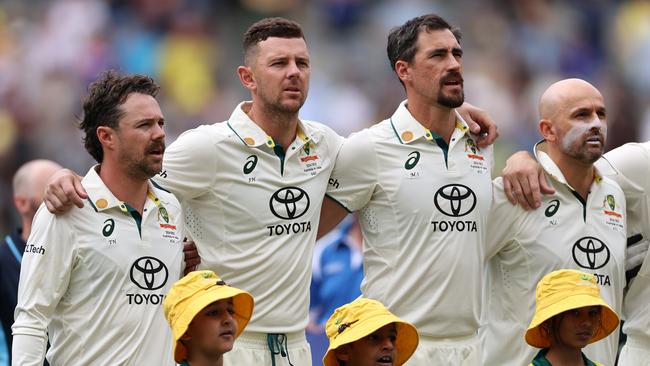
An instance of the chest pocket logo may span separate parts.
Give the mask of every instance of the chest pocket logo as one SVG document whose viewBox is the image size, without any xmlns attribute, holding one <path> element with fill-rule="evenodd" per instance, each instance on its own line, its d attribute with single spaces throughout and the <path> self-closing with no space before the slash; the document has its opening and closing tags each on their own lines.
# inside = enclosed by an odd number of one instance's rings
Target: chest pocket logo
<svg viewBox="0 0 650 366">
<path fill-rule="evenodd" d="M 545 216 L 550 218 L 551 217 L 555 215 L 559 209 L 560 204 L 559 200 L 555 199 L 550 201 L 548 206 L 545 211 Z"/>
<path fill-rule="evenodd" d="M 108 219 L 104 221 L 104 225 L 105 224 L 102 230 L 102 234 L 106 237 L 108 237 L 113 233 L 115 225 L 115 223 L 113 219 Z"/>
<path fill-rule="evenodd" d="M 256 166 L 258 161 L 258 157 L 256 155 L 252 155 L 247 158 L 247 162 L 244 164 L 243 169 L 243 173 L 247 175 L 248 174 L 252 173 Z"/>
<path fill-rule="evenodd" d="M 406 161 L 404 165 L 405 169 L 410 170 L 414 168 L 418 163 L 420 158 L 420 153 L 416 151 L 409 153 L 409 157 Z"/>
</svg>

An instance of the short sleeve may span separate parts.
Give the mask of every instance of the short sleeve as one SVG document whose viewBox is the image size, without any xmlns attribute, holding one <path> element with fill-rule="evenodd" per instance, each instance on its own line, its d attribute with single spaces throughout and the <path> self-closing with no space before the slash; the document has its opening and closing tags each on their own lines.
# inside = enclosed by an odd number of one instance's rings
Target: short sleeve
<svg viewBox="0 0 650 366">
<path fill-rule="evenodd" d="M 216 177 L 218 157 L 214 140 L 208 132 L 209 126 L 204 126 L 184 133 L 165 150 L 163 164 L 163 170 L 153 179 L 156 183 L 175 194 L 180 201 L 190 200 L 204 193 L 211 188 Z"/>
<path fill-rule="evenodd" d="M 356 211 L 364 207 L 370 200 L 377 184 L 377 173 L 378 165 L 373 141 L 369 136 L 368 129 L 352 135 L 351 135 L 343 144 L 338 154 L 335 165 L 328 184 L 327 195 L 339 203 L 350 212 Z"/>
</svg>

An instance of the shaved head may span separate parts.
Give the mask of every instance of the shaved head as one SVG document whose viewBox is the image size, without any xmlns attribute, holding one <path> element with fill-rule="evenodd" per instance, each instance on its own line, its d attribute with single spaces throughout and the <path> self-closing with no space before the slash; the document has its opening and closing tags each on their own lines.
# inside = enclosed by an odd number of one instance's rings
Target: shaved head
<svg viewBox="0 0 650 366">
<path fill-rule="evenodd" d="M 586 95 L 591 96 L 597 96 L 603 101 L 601 93 L 591 84 L 581 79 L 571 78 L 559 81 L 548 87 L 541 97 L 539 103 L 539 108 L 540 118 L 552 120 L 556 115 L 567 107 L 575 104 L 576 100 L 582 98 Z"/>
<path fill-rule="evenodd" d="M 572 78 L 559 81 L 553 84 L 543 93 L 539 103 L 540 120 L 539 125 L 541 133 L 547 143 L 554 160 L 568 158 L 589 165 L 599 159 L 604 151 L 604 145 L 607 133 L 606 112 L 603 96 L 594 86 L 584 80 Z"/>
<path fill-rule="evenodd" d="M 40 205 L 45 188 L 52 175 L 63 168 L 58 164 L 49 160 L 40 159 L 30 161 L 21 166 L 14 175 L 13 180 L 13 187 L 14 197 L 19 197 L 31 201 L 35 204 Z"/>
</svg>

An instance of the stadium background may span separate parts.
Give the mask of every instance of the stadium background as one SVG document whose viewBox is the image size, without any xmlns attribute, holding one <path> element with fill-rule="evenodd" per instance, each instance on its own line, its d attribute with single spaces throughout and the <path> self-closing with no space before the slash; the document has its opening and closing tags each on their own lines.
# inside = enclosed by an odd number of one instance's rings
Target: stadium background
<svg viewBox="0 0 650 366">
<path fill-rule="evenodd" d="M 604 91 L 610 123 L 608 149 L 632 140 L 650 140 L 650 1 L 618 1 L 594 0 L 555 1 L 533 0 L 461 0 L 447 1 L 413 0 L 146 0 L 120 1 L 78 0 L 0 0 L 0 232 L 6 233 L 18 223 L 11 200 L 11 177 L 19 165 L 32 158 L 47 157 L 84 174 L 93 162 L 83 148 L 75 117 L 80 115 L 81 98 L 88 83 L 107 67 L 118 68 L 125 72 L 150 74 L 162 85 L 161 104 L 166 118 L 167 144 L 171 143 L 181 132 L 201 124 L 226 120 L 237 102 L 249 97 L 234 73 L 242 58 L 240 40 L 246 28 L 261 17 L 281 15 L 303 24 L 312 58 L 311 90 L 301 117 L 322 121 L 344 135 L 389 116 L 405 95 L 389 66 L 385 52 L 388 29 L 412 17 L 435 11 L 463 30 L 465 99 L 487 110 L 498 123 L 501 136 L 497 144 L 497 175 L 506 157 L 516 149 L 529 149 L 537 139 L 537 97 L 551 82 L 569 76 L 585 78 Z"/>
</svg>

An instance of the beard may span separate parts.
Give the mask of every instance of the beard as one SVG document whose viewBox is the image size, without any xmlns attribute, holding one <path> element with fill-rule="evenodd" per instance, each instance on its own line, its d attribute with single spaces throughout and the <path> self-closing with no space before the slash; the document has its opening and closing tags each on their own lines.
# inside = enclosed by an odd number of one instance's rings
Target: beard
<svg viewBox="0 0 650 366">
<path fill-rule="evenodd" d="M 441 78 L 440 83 L 440 88 L 437 97 L 437 103 L 442 106 L 449 108 L 456 108 L 461 106 L 464 102 L 464 97 L 463 80 L 462 75 L 458 72 L 451 72 Z M 444 85 L 448 80 L 453 80 L 459 82 L 460 88 L 460 93 L 444 93 Z"/>
<path fill-rule="evenodd" d="M 149 159 L 149 153 L 155 150 L 162 150 L 163 154 L 165 149 L 165 141 L 153 141 L 145 150 L 145 154 L 139 157 L 135 157 L 133 152 L 123 151 L 119 154 L 119 159 L 125 163 L 128 174 L 140 180 L 146 180 L 152 177 L 161 171 L 162 167 L 162 162 L 151 162 Z"/>
<path fill-rule="evenodd" d="M 598 132 L 590 131 L 589 126 L 577 125 L 567 132 L 561 137 L 560 144 L 562 151 L 567 155 L 578 161 L 587 164 L 592 164 L 602 157 L 604 150 L 604 143 L 606 139 L 607 133 L 606 127 L 598 129 Z M 600 136 L 600 148 L 596 150 L 588 146 L 587 138 L 596 136 Z"/>
</svg>

